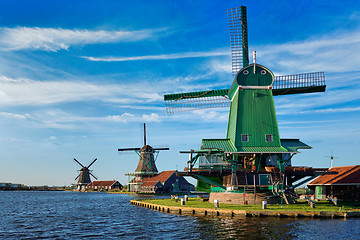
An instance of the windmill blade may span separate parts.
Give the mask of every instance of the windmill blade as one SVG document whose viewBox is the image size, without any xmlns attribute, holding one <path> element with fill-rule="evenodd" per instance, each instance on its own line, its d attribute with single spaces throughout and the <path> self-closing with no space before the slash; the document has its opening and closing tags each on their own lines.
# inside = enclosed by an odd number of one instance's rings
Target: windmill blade
<svg viewBox="0 0 360 240">
<path fill-rule="evenodd" d="M 172 94 L 164 95 L 164 99 L 168 115 L 170 113 L 189 111 L 208 108 L 229 107 L 230 105 L 230 101 L 228 97 L 228 93 L 229 89 L 223 89 L 219 90 L 215 90 L 195 92 L 186 93 Z"/>
<path fill-rule="evenodd" d="M 79 178 L 80 174 L 79 175 L 73 180 L 77 180 Z"/>
<path fill-rule="evenodd" d="M 157 148 L 153 148 L 154 151 L 160 151 L 165 150 L 169 150 L 169 148 L 167 147 L 159 148 L 161 147 Z"/>
<path fill-rule="evenodd" d="M 78 160 L 74 158 L 74 161 L 78 163 L 81 167 L 84 167 Z"/>
<path fill-rule="evenodd" d="M 89 174 L 97 180 L 99 179 L 91 173 Z"/>
<path fill-rule="evenodd" d="M 297 94 L 301 93 L 324 92 L 326 88 L 324 72 L 314 72 L 310 73 L 306 73 L 290 75 L 280 76 L 276 76 L 274 83 L 272 87 L 274 96 L 282 95 Z"/>
<path fill-rule="evenodd" d="M 235 75 L 242 68 L 249 65 L 248 46 L 247 18 L 246 7 L 242 5 L 241 7 L 228 9 L 227 14 L 230 36 L 231 49 L 232 59 L 232 74 Z"/>
<path fill-rule="evenodd" d="M 88 166 L 87 168 L 91 168 L 90 167 L 97 159 L 96 157 Z"/>
<path fill-rule="evenodd" d="M 142 148 L 122 148 L 117 150 L 120 152 L 129 151 L 138 151 Z"/>
</svg>

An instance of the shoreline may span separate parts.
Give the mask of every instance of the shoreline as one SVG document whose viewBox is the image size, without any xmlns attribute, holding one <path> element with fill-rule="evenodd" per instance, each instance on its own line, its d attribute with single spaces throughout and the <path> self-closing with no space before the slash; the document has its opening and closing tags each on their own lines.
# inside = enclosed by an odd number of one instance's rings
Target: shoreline
<svg viewBox="0 0 360 240">
<path fill-rule="evenodd" d="M 260 210 L 235 210 L 219 209 L 207 208 L 187 207 L 183 207 L 169 206 L 151 203 L 141 201 L 137 200 L 129 200 L 132 205 L 166 213 L 183 215 L 202 216 L 209 216 L 240 217 L 281 217 L 304 218 L 324 218 L 337 219 L 344 218 L 344 219 L 351 218 L 360 218 L 360 212 L 338 212 L 316 211 L 288 211 Z"/>
</svg>

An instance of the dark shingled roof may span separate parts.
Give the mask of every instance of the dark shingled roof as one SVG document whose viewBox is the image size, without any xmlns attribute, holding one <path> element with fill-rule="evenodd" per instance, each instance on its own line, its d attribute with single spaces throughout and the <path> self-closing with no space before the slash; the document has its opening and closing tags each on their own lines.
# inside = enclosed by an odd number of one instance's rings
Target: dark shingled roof
<svg viewBox="0 0 360 240">
<path fill-rule="evenodd" d="M 324 175 L 320 176 L 312 181 L 308 184 L 306 185 L 339 185 L 356 184 L 360 184 L 360 165 L 356 165 L 352 166 L 334 167 L 329 169 L 329 172 L 338 172 L 338 174 L 334 175 Z"/>
</svg>

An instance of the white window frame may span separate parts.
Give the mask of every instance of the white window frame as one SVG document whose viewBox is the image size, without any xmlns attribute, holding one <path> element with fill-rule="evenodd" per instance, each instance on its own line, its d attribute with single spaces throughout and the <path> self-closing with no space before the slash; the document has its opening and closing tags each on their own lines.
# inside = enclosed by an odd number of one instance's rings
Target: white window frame
<svg viewBox="0 0 360 240">
<path fill-rule="evenodd" d="M 265 141 L 268 142 L 273 142 L 273 134 L 265 134 Z M 268 140 L 268 135 L 271 139 L 272 140 Z"/>
<path fill-rule="evenodd" d="M 241 142 L 249 142 L 249 135 L 247 134 L 241 134 Z M 246 139 L 245 141 L 243 137 L 246 137 Z"/>
</svg>

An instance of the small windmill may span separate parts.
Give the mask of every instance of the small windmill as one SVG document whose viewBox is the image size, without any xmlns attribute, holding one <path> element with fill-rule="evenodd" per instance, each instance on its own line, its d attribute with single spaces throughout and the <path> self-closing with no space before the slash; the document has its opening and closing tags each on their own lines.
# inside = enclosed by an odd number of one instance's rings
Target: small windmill
<svg viewBox="0 0 360 240">
<path fill-rule="evenodd" d="M 285 166 L 290 163 L 290 159 L 301 148 L 312 148 L 296 139 L 280 139 L 273 96 L 304 93 L 324 92 L 326 87 L 324 73 L 322 72 L 306 73 L 282 76 L 275 76 L 268 68 L 256 63 L 256 55 L 253 51 L 253 64 L 249 63 L 247 20 L 246 6 L 228 9 L 227 13 L 230 35 L 232 62 L 232 73 L 235 77 L 230 89 L 208 90 L 197 92 L 168 94 L 164 96 L 167 112 L 171 113 L 218 107 L 230 107 L 226 139 L 203 139 L 200 151 L 184 151 L 180 153 L 189 153 L 190 157 L 188 171 L 191 171 L 193 165 L 204 151 L 208 151 L 206 157 L 211 164 L 212 159 L 217 159 L 222 158 L 225 165 L 219 171 L 215 170 L 216 164 L 221 164 L 221 161 L 213 164 L 211 169 L 202 176 L 201 172 L 190 175 L 210 184 L 224 189 L 226 172 L 223 172 L 225 166 L 231 165 L 230 185 L 238 185 L 240 177 L 236 176 L 240 167 L 245 170 L 240 174 L 245 174 L 248 168 L 259 173 L 259 169 L 264 168 L 265 156 L 276 159 L 281 172 Z M 210 175 L 209 171 L 214 172 L 212 176 L 217 178 L 217 182 L 205 177 Z M 247 185 L 246 177 L 242 184 Z M 218 156 L 213 158 L 209 155 Z M 194 158 L 193 153 L 197 154 Z M 216 183 L 223 182 L 223 184 Z"/>
<path fill-rule="evenodd" d="M 134 177 L 129 183 L 129 191 L 136 191 L 138 185 L 141 184 L 143 179 L 145 178 L 154 176 L 158 174 L 158 171 L 155 163 L 159 153 L 159 151 L 166 150 L 170 149 L 166 147 L 162 148 L 154 148 L 149 145 L 147 145 L 146 140 L 146 125 L 145 122 L 143 126 L 144 134 L 144 146 L 141 148 L 119 148 L 118 151 L 120 152 L 131 151 L 135 151 L 139 157 L 139 161 L 135 172 L 127 173 L 125 174 L 130 177 Z"/>
<path fill-rule="evenodd" d="M 332 151 L 330 156 L 326 156 L 324 157 L 329 157 L 330 159 L 330 168 L 333 168 L 333 160 L 337 158 L 338 158 L 340 157 L 335 157 L 333 153 L 333 151 Z"/>
<path fill-rule="evenodd" d="M 77 180 L 78 178 L 77 185 L 77 190 L 81 191 L 84 190 L 85 190 L 85 188 L 91 181 L 90 175 L 96 179 L 97 181 L 97 177 L 96 177 L 92 174 L 92 170 L 88 169 L 97 161 L 97 158 L 96 158 L 87 166 L 85 166 L 76 159 L 74 157 L 74 161 L 79 164 L 82 167 L 79 171 L 78 169 L 79 173 L 78 176 L 74 179 Z"/>
</svg>

